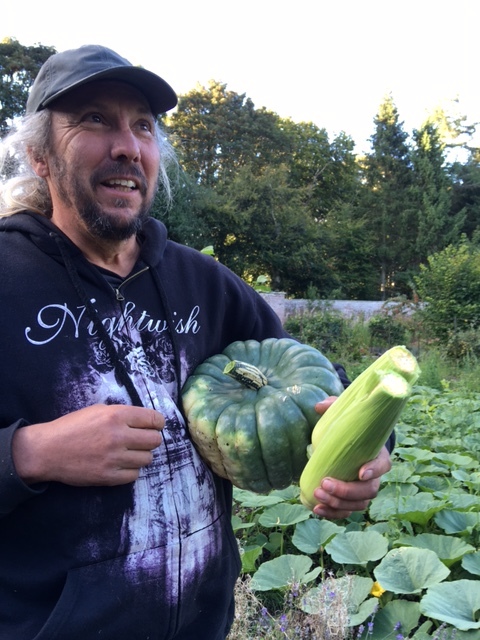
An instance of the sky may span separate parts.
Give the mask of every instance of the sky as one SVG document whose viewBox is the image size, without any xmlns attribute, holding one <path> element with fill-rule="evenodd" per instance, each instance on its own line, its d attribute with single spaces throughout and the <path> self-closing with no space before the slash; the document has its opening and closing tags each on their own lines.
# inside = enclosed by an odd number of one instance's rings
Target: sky
<svg viewBox="0 0 480 640">
<path fill-rule="evenodd" d="M 226 0 L 158 0 L 140 1 L 83 0 L 74 4 L 63 0 L 8 0 L 1 9 L 0 38 L 14 37 L 23 45 L 41 44 L 52 46 L 58 51 L 93 43 L 108 46 L 130 60 L 162 76 L 181 95 L 212 80 L 225 83 L 228 89 L 249 97 L 257 108 L 263 107 L 295 122 L 311 122 L 327 131 L 332 138 L 343 131 L 354 139 L 358 152 L 367 151 L 374 128 L 374 119 L 385 96 L 391 93 L 406 133 L 420 127 L 429 113 L 439 105 L 467 117 L 467 123 L 480 122 L 480 90 L 477 83 L 480 66 L 480 47 L 478 43 L 480 0 L 243 0 L 237 3 Z"/>
</svg>

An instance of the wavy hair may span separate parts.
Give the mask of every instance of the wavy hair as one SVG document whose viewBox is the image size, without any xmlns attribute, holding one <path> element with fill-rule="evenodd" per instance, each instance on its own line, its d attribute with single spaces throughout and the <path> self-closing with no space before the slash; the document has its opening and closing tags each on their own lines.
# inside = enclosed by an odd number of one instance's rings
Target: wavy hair
<svg viewBox="0 0 480 640">
<path fill-rule="evenodd" d="M 11 131 L 0 143 L 0 174 L 2 181 L 0 188 L 0 217 L 4 217 L 28 210 L 48 217 L 52 216 L 52 202 L 46 181 L 35 173 L 30 162 L 30 158 L 45 156 L 50 149 L 52 113 L 48 108 L 39 112 L 25 116 L 16 120 Z M 172 201 L 172 192 L 168 170 L 171 165 L 177 165 L 176 153 L 166 134 L 156 121 L 155 126 L 155 137 L 160 153 L 160 162 L 157 187 L 162 188 L 167 204 Z"/>
</svg>

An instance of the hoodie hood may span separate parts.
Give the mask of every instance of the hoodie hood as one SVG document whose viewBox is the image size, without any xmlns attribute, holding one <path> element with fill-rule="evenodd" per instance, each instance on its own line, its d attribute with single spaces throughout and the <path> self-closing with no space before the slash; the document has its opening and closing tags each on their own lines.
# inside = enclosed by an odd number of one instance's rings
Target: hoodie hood
<svg viewBox="0 0 480 640">
<path fill-rule="evenodd" d="M 0 231 L 13 232 L 19 232 L 28 237 L 39 249 L 57 259 L 62 261 L 62 256 L 54 237 L 61 237 L 67 245 L 73 259 L 83 255 L 79 248 L 49 219 L 33 212 L 22 212 L 0 219 Z M 149 266 L 156 267 L 162 259 L 166 248 L 168 234 L 164 224 L 153 218 L 148 218 L 139 236 L 141 243 L 141 257 Z"/>
</svg>

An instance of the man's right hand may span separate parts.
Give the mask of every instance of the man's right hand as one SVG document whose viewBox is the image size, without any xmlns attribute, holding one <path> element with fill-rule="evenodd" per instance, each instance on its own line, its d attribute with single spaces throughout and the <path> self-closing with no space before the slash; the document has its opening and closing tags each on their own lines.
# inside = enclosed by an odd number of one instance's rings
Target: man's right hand
<svg viewBox="0 0 480 640">
<path fill-rule="evenodd" d="M 165 423 L 163 415 L 152 409 L 123 405 L 104 405 L 98 404 L 70 413 L 51 422 L 35 424 L 18 429 L 14 435 L 12 449 L 14 462 L 18 475 L 28 484 L 55 481 L 76 486 L 101 485 L 110 486 L 132 482 L 138 478 L 140 468 L 149 465 L 153 459 L 152 451 L 162 443 L 161 431 Z"/>
</svg>

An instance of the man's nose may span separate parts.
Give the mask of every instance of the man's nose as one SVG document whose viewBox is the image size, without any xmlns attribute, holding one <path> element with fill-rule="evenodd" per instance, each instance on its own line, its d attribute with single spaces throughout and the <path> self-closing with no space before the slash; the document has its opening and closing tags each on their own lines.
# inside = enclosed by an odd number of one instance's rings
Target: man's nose
<svg viewBox="0 0 480 640">
<path fill-rule="evenodd" d="M 122 160 L 127 160 L 131 162 L 139 162 L 141 158 L 141 150 L 139 141 L 130 128 L 123 128 L 116 131 L 113 136 L 112 149 L 111 151 L 113 159 L 117 161 Z"/>
</svg>

